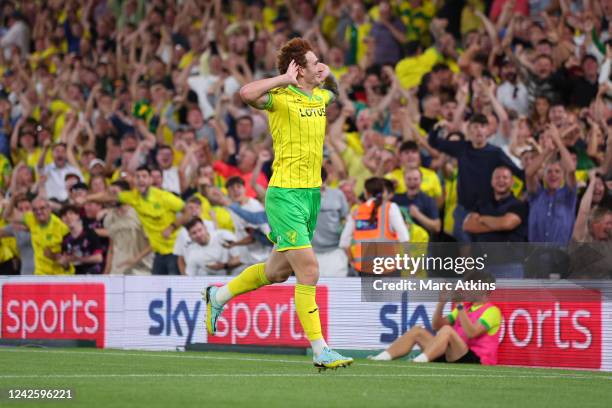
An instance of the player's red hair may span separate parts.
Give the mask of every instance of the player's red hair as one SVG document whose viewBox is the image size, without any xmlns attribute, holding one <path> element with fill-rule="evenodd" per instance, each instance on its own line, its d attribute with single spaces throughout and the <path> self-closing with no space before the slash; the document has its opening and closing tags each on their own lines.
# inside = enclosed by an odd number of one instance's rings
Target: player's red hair
<svg viewBox="0 0 612 408">
<path fill-rule="evenodd" d="M 312 48 L 309 42 L 299 37 L 298 38 L 294 38 L 283 45 L 277 56 L 277 67 L 281 75 L 284 74 L 287 70 L 292 59 L 301 67 L 305 67 L 307 63 L 305 55 L 308 51 L 312 51 Z"/>
</svg>

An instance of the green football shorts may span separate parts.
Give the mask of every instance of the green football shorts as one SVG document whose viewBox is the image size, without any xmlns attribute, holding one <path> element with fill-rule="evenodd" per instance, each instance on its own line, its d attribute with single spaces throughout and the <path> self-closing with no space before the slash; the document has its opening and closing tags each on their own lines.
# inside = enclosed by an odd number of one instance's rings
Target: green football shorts
<svg viewBox="0 0 612 408">
<path fill-rule="evenodd" d="M 269 187 L 266 194 L 265 209 L 271 231 L 268 237 L 276 246 L 276 251 L 285 251 L 291 249 L 298 249 L 311 247 L 311 243 L 314 233 L 320 208 L 321 195 L 320 188 L 291 188 Z"/>
</svg>

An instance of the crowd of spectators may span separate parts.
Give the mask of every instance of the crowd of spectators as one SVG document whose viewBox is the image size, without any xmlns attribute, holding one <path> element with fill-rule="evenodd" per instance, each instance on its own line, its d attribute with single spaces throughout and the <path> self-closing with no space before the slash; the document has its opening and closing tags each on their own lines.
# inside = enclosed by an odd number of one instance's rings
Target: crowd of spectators
<svg viewBox="0 0 612 408">
<path fill-rule="evenodd" d="M 0 12 L 0 274 L 235 274 L 250 264 L 265 260 L 271 249 L 263 203 L 274 157 L 266 114 L 242 103 L 239 87 L 255 79 L 276 75 L 276 51 L 288 40 L 298 35 L 310 41 L 319 59 L 328 65 L 340 84 L 340 97 L 327 107 L 327 132 L 324 147 L 322 206 L 313 243 L 324 276 L 345 276 L 350 272 L 346 250 L 351 237 L 340 239 L 354 207 L 364 200 L 365 180 L 387 178 L 393 191 L 384 197 L 399 206 L 412 242 L 528 242 L 572 245 L 590 241 L 603 244 L 602 254 L 611 253 L 612 227 L 612 80 L 612 0 L 369 0 L 90 0 L 3 1 Z"/>
</svg>

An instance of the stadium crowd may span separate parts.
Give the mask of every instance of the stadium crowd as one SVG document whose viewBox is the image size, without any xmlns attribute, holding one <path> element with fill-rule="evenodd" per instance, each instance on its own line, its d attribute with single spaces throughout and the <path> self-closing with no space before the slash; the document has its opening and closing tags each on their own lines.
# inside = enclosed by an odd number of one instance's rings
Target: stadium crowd
<svg viewBox="0 0 612 408">
<path fill-rule="evenodd" d="M 309 40 L 314 50 L 340 82 L 340 95 L 326 110 L 328 126 L 324 149 L 322 204 L 313 243 L 323 276 L 348 276 L 352 244 L 364 239 L 359 226 L 368 219 L 389 241 L 528 242 L 567 245 L 595 241 L 612 247 L 612 81 L 612 0 L 464 0 L 460 1 L 426 0 L 242 0 L 51 0 L 2 2 L 0 13 L 0 274 L 236 274 L 248 265 L 265 260 L 273 248 L 265 236 L 269 231 L 263 205 L 274 155 L 265 112 L 244 105 L 238 91 L 248 81 L 276 75 L 276 51 L 289 39 L 299 36 Z M 365 200 L 374 203 L 375 215 L 360 218 Z"/>
</svg>

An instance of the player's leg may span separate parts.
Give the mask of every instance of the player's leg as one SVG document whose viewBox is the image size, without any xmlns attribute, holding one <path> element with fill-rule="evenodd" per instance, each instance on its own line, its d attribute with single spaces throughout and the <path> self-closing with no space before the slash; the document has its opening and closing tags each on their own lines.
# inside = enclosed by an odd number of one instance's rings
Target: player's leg
<svg viewBox="0 0 612 408">
<path fill-rule="evenodd" d="M 276 251 L 284 251 L 286 247 L 292 245 L 294 223 L 299 222 L 301 214 L 294 204 L 297 200 L 287 190 L 270 187 L 266 194 L 266 213 L 271 230 L 268 237 L 277 244 L 266 264 L 260 263 L 248 267 L 226 285 L 219 288 L 215 286 L 207 286 L 204 296 L 206 303 L 206 328 L 210 334 L 214 334 L 216 330 L 216 322 L 223 311 L 223 306 L 234 297 L 272 283 L 283 282 L 288 279 L 291 274 L 291 266 L 283 253 Z M 287 232 L 292 232 L 288 236 Z"/>
<path fill-rule="evenodd" d="M 415 344 L 418 344 L 421 350 L 426 349 L 434 339 L 434 337 L 429 331 L 422 327 L 414 326 L 391 344 L 386 350 L 370 358 L 373 360 L 383 360 L 381 361 L 391 360 L 405 356 L 412 350 Z"/>
<path fill-rule="evenodd" d="M 283 253 L 273 251 L 266 263 L 260 263 L 249 266 L 227 284 L 221 287 L 211 286 L 207 287 L 204 294 L 207 307 L 206 323 L 208 332 L 213 335 L 216 330 L 216 322 L 223 310 L 223 306 L 234 297 L 247 292 L 255 290 L 263 286 L 286 281 L 292 272 L 290 264 Z"/>
<path fill-rule="evenodd" d="M 422 354 L 416 357 L 413 361 L 418 362 L 427 362 L 432 361 L 444 355 L 446 356 L 446 360 L 450 362 L 457 360 L 467 353 L 469 349 L 467 345 L 458 334 L 451 326 L 443 326 L 438 332 L 434 338 L 426 348 L 424 349 Z"/>
<path fill-rule="evenodd" d="M 291 238 L 291 246 L 286 247 L 286 256 L 296 276 L 297 281 L 294 298 L 297 314 L 304 331 L 312 346 L 315 366 L 319 367 L 332 368 L 349 365 L 353 362 L 352 358 L 345 357 L 331 350 L 326 343 L 322 333 L 318 306 L 316 302 L 316 286 L 319 276 L 319 269 L 317 259 L 311 244 L 320 207 L 320 189 L 304 189 L 293 193 L 295 206 L 300 214 L 304 215 L 302 222 L 291 224 L 292 230 L 284 234 Z"/>
</svg>

